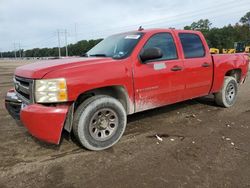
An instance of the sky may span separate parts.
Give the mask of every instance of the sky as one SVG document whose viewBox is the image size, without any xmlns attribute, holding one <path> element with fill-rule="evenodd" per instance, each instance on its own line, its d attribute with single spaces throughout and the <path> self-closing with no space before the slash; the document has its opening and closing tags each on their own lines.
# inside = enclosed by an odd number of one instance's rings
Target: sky
<svg viewBox="0 0 250 188">
<path fill-rule="evenodd" d="M 250 11 L 250 0 L 202 0 L 145 0 L 86 0 L 72 0 L 68 1 L 64 0 L 0 0 L 0 51 L 12 51 L 19 48 L 19 43 L 22 49 L 31 49 L 37 47 L 51 47 L 58 46 L 58 31 L 61 46 L 65 46 L 65 36 L 67 37 L 67 42 L 70 43 L 85 39 L 93 39 L 102 38 L 112 34 L 126 31 L 135 30 L 141 25 L 145 28 L 167 28 L 172 27 L 180 29 L 200 19 L 209 19 L 212 23 L 214 27 L 222 27 L 229 24 L 235 24 L 246 12 Z"/>
</svg>

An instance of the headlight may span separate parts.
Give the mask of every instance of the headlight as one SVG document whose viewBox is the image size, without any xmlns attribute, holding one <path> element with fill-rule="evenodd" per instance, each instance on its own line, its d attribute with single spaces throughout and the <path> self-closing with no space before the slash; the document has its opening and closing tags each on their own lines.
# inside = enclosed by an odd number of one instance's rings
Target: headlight
<svg viewBox="0 0 250 188">
<path fill-rule="evenodd" d="M 49 79 L 35 80 L 35 101 L 38 103 L 46 103 L 63 102 L 67 101 L 68 97 L 67 92 L 67 86 L 66 81 L 64 78 L 60 78 L 58 79 Z"/>
</svg>

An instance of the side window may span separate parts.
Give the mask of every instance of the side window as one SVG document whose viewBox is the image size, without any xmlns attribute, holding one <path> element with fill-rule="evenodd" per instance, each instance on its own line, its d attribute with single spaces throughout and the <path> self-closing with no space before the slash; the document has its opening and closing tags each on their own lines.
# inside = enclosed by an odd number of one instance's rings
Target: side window
<svg viewBox="0 0 250 188">
<path fill-rule="evenodd" d="M 146 49 L 156 47 L 161 49 L 163 54 L 163 57 L 156 60 L 166 60 L 177 59 L 177 55 L 176 48 L 172 35 L 169 33 L 159 33 L 154 35 L 148 40 L 143 48 L 144 49 Z"/>
<path fill-rule="evenodd" d="M 179 35 L 181 42 L 185 57 L 186 58 L 191 58 L 204 57 L 205 55 L 205 50 L 202 42 L 199 36 L 195 34 L 187 33 L 180 33 Z"/>
</svg>

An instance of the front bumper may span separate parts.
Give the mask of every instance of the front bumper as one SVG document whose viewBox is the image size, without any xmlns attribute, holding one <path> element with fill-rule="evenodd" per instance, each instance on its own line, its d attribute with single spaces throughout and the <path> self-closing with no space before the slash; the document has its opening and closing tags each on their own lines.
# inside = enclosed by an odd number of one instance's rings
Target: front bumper
<svg viewBox="0 0 250 188">
<path fill-rule="evenodd" d="M 10 90 L 9 90 L 5 98 L 5 106 L 7 110 L 12 117 L 17 120 L 20 120 L 20 114 L 22 102 L 19 98 L 18 100 L 18 98 L 14 90 L 14 89 Z"/>
<path fill-rule="evenodd" d="M 61 136 L 62 131 L 70 105 L 65 104 L 53 106 L 46 106 L 38 104 L 31 104 L 26 106 L 22 108 L 22 102 L 17 97 L 14 90 L 10 90 L 7 94 L 5 100 L 5 104 L 6 108 L 11 116 L 15 119 L 20 119 L 21 121 L 28 130 L 30 134 L 37 138 L 46 142 L 55 144 L 59 144 Z"/>
</svg>

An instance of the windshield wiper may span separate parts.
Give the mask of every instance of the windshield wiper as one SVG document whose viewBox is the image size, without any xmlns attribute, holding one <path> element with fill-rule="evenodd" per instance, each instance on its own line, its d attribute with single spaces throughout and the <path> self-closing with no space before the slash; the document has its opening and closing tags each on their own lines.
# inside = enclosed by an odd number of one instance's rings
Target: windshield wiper
<svg viewBox="0 0 250 188">
<path fill-rule="evenodd" d="M 92 54 L 88 56 L 92 57 L 107 57 L 107 55 L 105 54 Z"/>
</svg>

